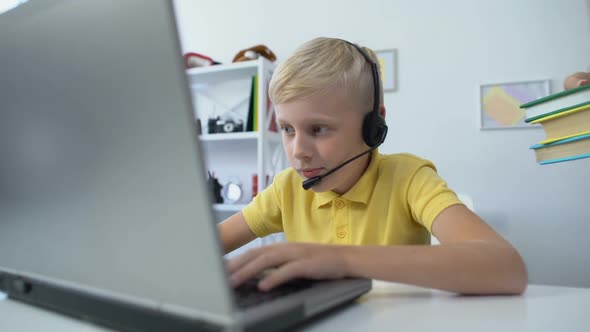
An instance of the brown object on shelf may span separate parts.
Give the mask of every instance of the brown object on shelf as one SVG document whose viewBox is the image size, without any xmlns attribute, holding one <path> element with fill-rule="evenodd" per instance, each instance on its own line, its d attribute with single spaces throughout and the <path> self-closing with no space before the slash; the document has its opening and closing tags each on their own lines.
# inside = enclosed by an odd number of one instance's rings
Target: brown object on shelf
<svg viewBox="0 0 590 332">
<path fill-rule="evenodd" d="M 261 56 L 266 57 L 269 61 L 273 62 L 277 59 L 275 55 L 266 45 L 261 44 L 239 51 L 233 58 L 232 62 L 238 62 L 254 60 Z"/>
</svg>

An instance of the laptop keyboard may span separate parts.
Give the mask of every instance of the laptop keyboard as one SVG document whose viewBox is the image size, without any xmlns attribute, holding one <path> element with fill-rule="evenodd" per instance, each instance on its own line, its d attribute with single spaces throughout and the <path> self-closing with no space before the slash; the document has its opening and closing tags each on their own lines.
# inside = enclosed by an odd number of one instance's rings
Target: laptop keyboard
<svg viewBox="0 0 590 332">
<path fill-rule="evenodd" d="M 233 290 L 237 301 L 238 307 L 242 308 L 246 308 L 270 301 L 275 299 L 310 288 L 314 284 L 319 281 L 304 279 L 294 279 L 286 283 L 276 287 L 269 291 L 260 291 L 257 287 L 257 285 L 260 280 L 259 278 L 253 278 Z"/>
</svg>

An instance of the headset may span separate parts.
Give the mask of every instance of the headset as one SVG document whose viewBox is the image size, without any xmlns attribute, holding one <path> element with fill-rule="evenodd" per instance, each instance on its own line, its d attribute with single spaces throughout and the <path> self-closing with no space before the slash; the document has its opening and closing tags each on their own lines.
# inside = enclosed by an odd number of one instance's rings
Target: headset
<svg viewBox="0 0 590 332">
<path fill-rule="evenodd" d="M 374 91 L 373 106 L 372 110 L 366 114 L 363 121 L 362 130 L 363 141 L 371 148 L 363 152 L 346 161 L 324 174 L 310 178 L 302 182 L 303 189 L 307 190 L 320 182 L 325 177 L 333 173 L 353 161 L 374 150 L 383 143 L 386 137 L 388 129 L 384 119 L 379 113 L 381 90 L 380 78 L 377 64 L 371 58 L 366 51 L 359 46 L 348 41 L 340 39 L 343 42 L 354 47 L 365 59 L 369 63 L 371 67 Z"/>
</svg>

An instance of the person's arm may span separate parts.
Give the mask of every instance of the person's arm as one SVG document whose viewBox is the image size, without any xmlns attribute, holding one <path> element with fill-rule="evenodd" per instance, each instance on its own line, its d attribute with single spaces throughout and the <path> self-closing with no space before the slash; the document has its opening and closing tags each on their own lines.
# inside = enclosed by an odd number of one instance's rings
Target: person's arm
<svg viewBox="0 0 590 332">
<path fill-rule="evenodd" d="M 432 246 L 362 247 L 355 249 L 347 248 L 342 252 L 350 271 L 349 275 L 394 281 L 467 294 L 519 294 L 525 290 L 527 282 L 527 274 L 523 260 L 514 248 L 475 214 L 462 205 L 454 205 L 443 210 L 433 223 L 433 233 L 440 241 L 442 245 Z"/>
<path fill-rule="evenodd" d="M 227 218 L 227 219 L 218 225 L 218 228 L 221 240 L 223 244 L 224 253 L 228 253 L 250 242 L 256 238 L 256 235 L 251 231 L 241 211 Z"/>
<path fill-rule="evenodd" d="M 271 267 L 279 267 L 276 271 L 266 276 L 259 285 L 261 289 L 268 290 L 290 279 L 299 277 L 317 279 L 349 277 L 363 277 L 411 284 L 466 294 L 521 294 L 527 285 L 527 274 L 523 260 L 514 248 L 476 215 L 463 205 L 453 205 L 442 211 L 433 223 L 433 232 L 442 244 L 434 246 L 417 245 L 403 246 L 343 246 L 291 243 L 285 243 L 254 249 L 231 261 L 228 266 L 231 276 L 230 280 L 235 287 L 260 272 Z"/>
</svg>

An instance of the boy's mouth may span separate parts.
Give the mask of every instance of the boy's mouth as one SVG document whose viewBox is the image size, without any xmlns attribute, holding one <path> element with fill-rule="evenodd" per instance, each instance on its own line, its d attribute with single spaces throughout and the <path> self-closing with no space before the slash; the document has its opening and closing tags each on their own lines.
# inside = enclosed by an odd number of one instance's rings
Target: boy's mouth
<svg viewBox="0 0 590 332">
<path fill-rule="evenodd" d="M 323 168 L 315 168 L 313 169 L 301 169 L 300 172 L 304 177 L 309 178 L 317 176 L 321 173 L 322 169 Z"/>
</svg>

